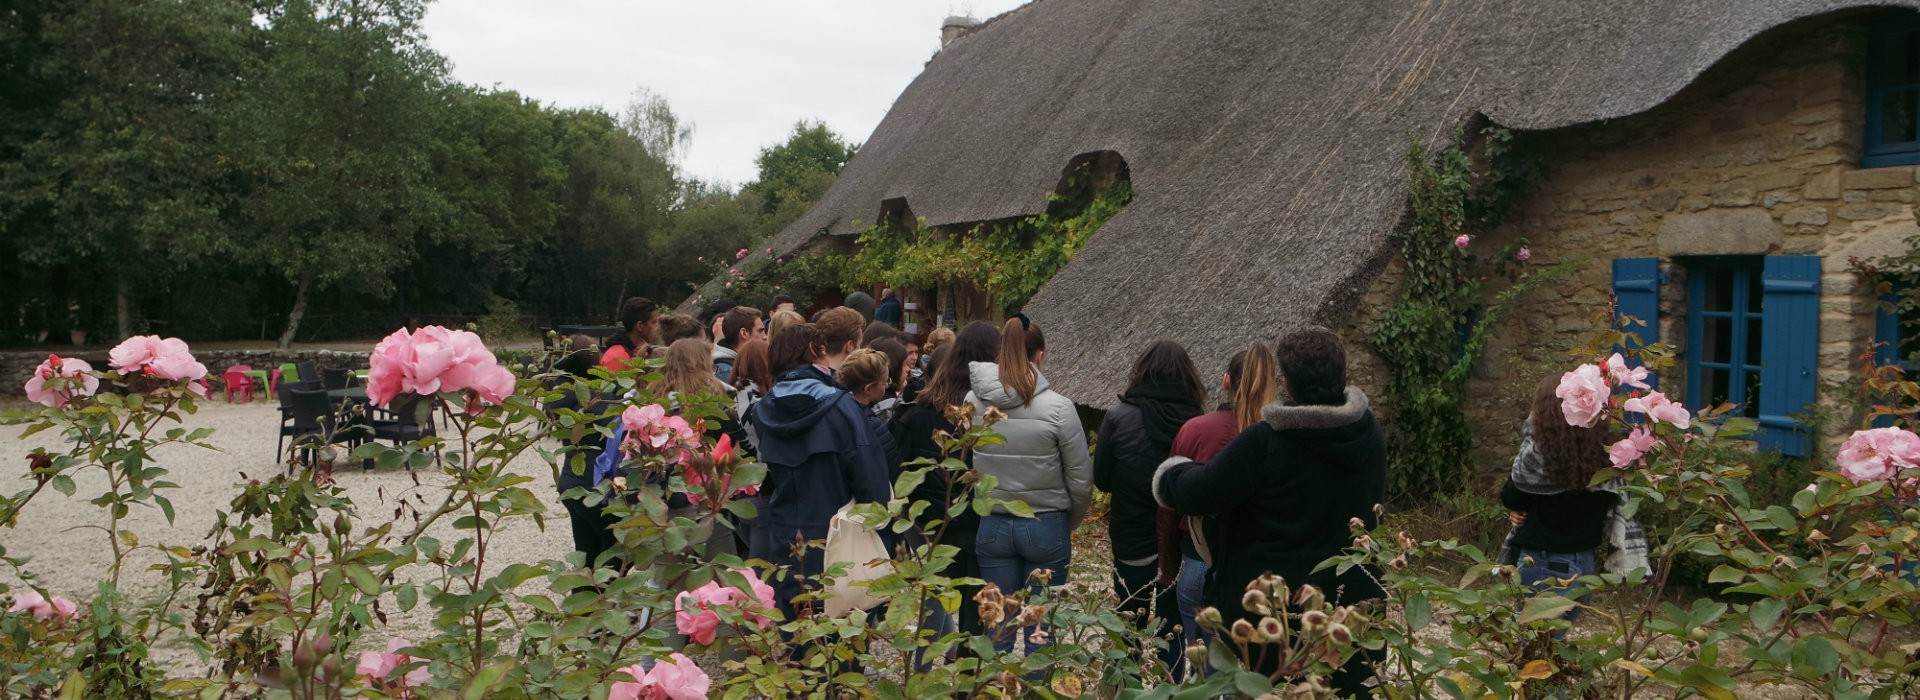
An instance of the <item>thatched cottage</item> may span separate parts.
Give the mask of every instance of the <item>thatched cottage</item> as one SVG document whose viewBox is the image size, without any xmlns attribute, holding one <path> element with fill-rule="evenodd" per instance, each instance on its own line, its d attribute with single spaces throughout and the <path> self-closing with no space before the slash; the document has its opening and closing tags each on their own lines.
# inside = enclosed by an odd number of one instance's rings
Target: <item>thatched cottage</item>
<svg viewBox="0 0 1920 700">
<path fill-rule="evenodd" d="M 1362 385 L 1378 394 L 1381 370 L 1360 339 L 1399 278 L 1388 235 L 1408 211 L 1405 156 L 1412 142 L 1443 143 L 1478 118 L 1510 129 L 1546 156 L 1544 179 L 1505 224 L 1481 237 L 1487 246 L 1525 235 L 1539 264 L 1571 256 L 1591 261 L 1575 278 L 1529 297 L 1480 367 L 1468 397 L 1485 445 L 1502 445 L 1525 410 L 1523 381 L 1566 362 L 1564 352 L 1603 326 L 1610 295 L 1680 348 L 1682 367 L 1660 381 L 1691 404 L 1728 400 L 1766 425 L 1766 446 L 1804 455 L 1818 442 L 1797 431 L 1794 417 L 1818 399 L 1818 384 L 1844 379 L 1872 338 L 1898 334 L 1848 268 L 1848 259 L 1896 252 L 1914 232 L 1920 143 L 1920 12 L 1896 4 L 1813 0 L 1467 2 L 1451 0 L 1149 2 L 1145 0 L 1041 0 L 957 35 L 905 91 L 821 203 L 778 237 L 782 252 L 856 232 L 859 224 L 907 214 L 943 227 L 1040 213 L 1069 163 L 1095 158 L 1119 162 L 1135 196 L 1025 308 L 1050 332 L 1049 375 L 1057 389 L 1087 405 L 1110 405 L 1144 339 L 1169 336 L 1186 342 L 1209 374 L 1249 340 L 1313 322 L 1348 331 Z"/>
</svg>

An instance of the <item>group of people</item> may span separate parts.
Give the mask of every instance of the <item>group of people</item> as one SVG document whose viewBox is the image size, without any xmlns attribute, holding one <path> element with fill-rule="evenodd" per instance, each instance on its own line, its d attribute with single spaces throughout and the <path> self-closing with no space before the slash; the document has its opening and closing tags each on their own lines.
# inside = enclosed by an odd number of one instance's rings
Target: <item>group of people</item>
<svg viewBox="0 0 1920 700">
<path fill-rule="evenodd" d="M 1388 446 L 1364 392 L 1347 384 L 1345 350 L 1337 334 L 1320 328 L 1289 333 L 1271 348 L 1257 341 L 1238 353 L 1209 382 L 1179 343 L 1166 339 L 1147 344 L 1132 367 L 1124 392 L 1106 413 L 1092 451 L 1076 403 L 1054 390 L 1045 373 L 1048 342 L 1040 324 L 1020 313 L 997 325 L 978 321 L 918 338 L 901 335 L 897 300 L 883 291 L 882 302 L 836 306 L 803 317 L 783 298 L 767 312 L 722 301 L 703 319 L 662 313 L 649 299 L 628 299 L 620 319 L 627 332 L 598 355 L 598 364 L 614 370 L 645 356 L 667 359 L 654 396 L 698 393 L 727 395 L 732 415 L 711 430 L 725 433 L 767 466 L 753 522 L 737 524 L 738 542 L 710 542 L 710 552 L 734 546 L 793 575 L 771 578 L 782 612 L 795 616 L 806 579 L 825 570 L 821 548 L 803 544 L 824 540 L 834 514 L 850 502 L 887 502 L 904 463 L 939 458 L 963 406 L 1004 416 L 992 424 L 998 444 L 980 444 L 965 456 L 971 471 L 994 479 L 990 500 L 1025 503 L 1032 518 L 998 507 L 979 517 L 969 508 L 949 518 L 949 509 L 966 488 L 945 470 L 935 470 L 909 497 L 928 503 L 908 545 L 935 541 L 960 550 L 948 576 L 980 578 L 1006 592 L 1065 584 L 1073 553 L 1073 531 L 1088 517 L 1096 488 L 1112 495 L 1107 520 L 1115 594 L 1146 630 L 1168 640 L 1165 663 L 1178 669 L 1184 644 L 1202 640 L 1199 610 L 1216 607 L 1226 624 L 1261 617 L 1242 604 L 1247 585 L 1271 573 L 1295 587 L 1311 584 L 1340 606 L 1384 597 L 1377 570 L 1315 570 L 1352 544 L 1354 521 L 1373 529 L 1386 496 Z M 1534 436 L 1548 439 L 1543 448 L 1523 453 L 1531 479 L 1509 494 L 1530 560 L 1563 576 L 1591 572 L 1592 561 L 1549 556 L 1549 549 L 1588 548 L 1613 495 L 1588 495 L 1585 481 L 1606 458 L 1593 436 L 1568 434 L 1536 415 Z M 595 562 L 612 546 L 605 516 L 575 499 L 569 502 L 577 547 Z M 1367 697 L 1373 657 L 1357 653 L 1332 679 L 1342 695 Z M 995 639 L 1001 649 L 1046 644 L 1046 634 L 1025 630 Z M 976 606 L 968 601 L 946 628 L 982 634 Z M 579 474 L 562 473 L 560 488 L 588 485 Z"/>
</svg>

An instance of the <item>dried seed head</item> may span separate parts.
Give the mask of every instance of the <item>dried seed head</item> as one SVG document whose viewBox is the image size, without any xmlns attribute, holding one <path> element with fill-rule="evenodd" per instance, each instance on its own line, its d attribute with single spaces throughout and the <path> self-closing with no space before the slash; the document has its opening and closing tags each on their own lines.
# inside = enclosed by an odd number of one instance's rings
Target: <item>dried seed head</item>
<svg viewBox="0 0 1920 700">
<path fill-rule="evenodd" d="M 1363 520 L 1358 517 L 1351 517 L 1349 523 L 1350 529 L 1356 532 L 1364 531 L 1366 528 Z"/>
<path fill-rule="evenodd" d="M 1330 622 L 1329 616 L 1322 610 L 1310 610 L 1301 615 L 1302 630 L 1311 634 L 1317 633 L 1325 629 Z"/>
<path fill-rule="evenodd" d="M 1222 629 L 1224 624 L 1222 616 L 1219 610 L 1213 607 L 1207 607 L 1200 610 L 1196 616 L 1196 624 L 1205 630 L 1216 631 Z"/>
<path fill-rule="evenodd" d="M 1397 537 L 1400 548 L 1404 551 L 1409 551 L 1415 548 L 1415 541 L 1409 532 L 1403 530 L 1398 533 Z"/>
<path fill-rule="evenodd" d="M 1301 587 L 1296 593 L 1294 600 L 1294 606 L 1298 609 L 1313 609 L 1321 607 L 1324 602 L 1324 596 L 1318 588 L 1309 584 Z"/>
<path fill-rule="evenodd" d="M 1184 651 L 1185 658 L 1191 668 L 1203 669 L 1208 667 L 1208 649 L 1204 644 L 1194 643 L 1186 647 Z"/>
<path fill-rule="evenodd" d="M 1021 610 L 1018 618 L 1020 626 L 1025 627 L 1031 627 L 1039 625 L 1045 621 L 1046 613 L 1045 607 L 1038 605 L 1026 605 Z"/>
<path fill-rule="evenodd" d="M 1263 617 L 1257 627 L 1261 641 L 1268 643 L 1283 642 L 1286 638 L 1286 630 L 1283 624 L 1277 619 L 1273 617 Z"/>
<path fill-rule="evenodd" d="M 1231 637 L 1235 642 L 1242 643 L 1250 643 L 1257 641 L 1255 637 L 1257 631 L 1254 625 L 1250 622 L 1244 619 L 1236 619 L 1232 625 L 1230 632 Z"/>
<path fill-rule="evenodd" d="M 983 424 L 987 426 L 991 426 L 1006 419 L 1007 415 L 996 406 L 988 406 L 983 415 Z"/>
<path fill-rule="evenodd" d="M 1249 585 L 1250 589 L 1257 588 L 1267 593 L 1268 597 L 1277 597 L 1284 601 L 1287 595 L 1287 584 L 1283 577 L 1270 573 L 1262 575 Z"/>
<path fill-rule="evenodd" d="M 1258 588 L 1251 588 L 1243 594 L 1242 607 L 1247 610 L 1262 615 L 1268 615 L 1273 614 L 1266 593 Z"/>
<path fill-rule="evenodd" d="M 1336 644 L 1343 645 L 1350 645 L 1353 641 L 1353 636 L 1351 631 L 1346 625 L 1335 623 L 1328 626 L 1328 635 Z"/>
<path fill-rule="evenodd" d="M 1388 567 L 1397 570 L 1406 568 L 1407 562 L 1404 554 L 1395 557 L 1387 563 Z"/>
<path fill-rule="evenodd" d="M 1821 531 L 1817 529 L 1812 529 L 1806 537 L 1806 540 L 1810 542 L 1816 543 L 1829 541 L 1829 537 Z"/>
</svg>

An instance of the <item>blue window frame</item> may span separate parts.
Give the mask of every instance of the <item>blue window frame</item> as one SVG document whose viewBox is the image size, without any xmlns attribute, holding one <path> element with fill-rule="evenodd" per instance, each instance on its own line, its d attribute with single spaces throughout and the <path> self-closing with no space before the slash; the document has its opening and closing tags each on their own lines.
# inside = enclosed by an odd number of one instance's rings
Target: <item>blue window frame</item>
<svg viewBox="0 0 1920 700">
<path fill-rule="evenodd" d="M 1920 164 L 1920 13 L 1900 12 L 1875 23 L 1869 33 L 1866 79 L 1865 136 L 1861 168 Z"/>
<path fill-rule="evenodd" d="M 1730 415 L 1758 418 L 1760 389 L 1763 367 L 1762 256 L 1730 256 L 1698 259 L 1689 264 L 1687 383 L 1687 404 L 1694 410 L 1732 404 Z"/>
</svg>

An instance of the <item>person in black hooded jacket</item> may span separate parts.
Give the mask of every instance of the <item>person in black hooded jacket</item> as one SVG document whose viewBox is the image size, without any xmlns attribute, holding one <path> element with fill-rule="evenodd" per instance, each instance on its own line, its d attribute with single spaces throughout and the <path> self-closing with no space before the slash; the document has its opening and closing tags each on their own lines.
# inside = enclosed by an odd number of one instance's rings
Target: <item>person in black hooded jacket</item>
<svg viewBox="0 0 1920 700">
<path fill-rule="evenodd" d="M 826 369 L 826 345 L 811 325 L 786 328 L 770 345 L 770 363 L 778 380 L 768 394 L 750 408 L 758 439 L 759 456 L 768 468 L 761 492 L 766 500 L 750 544 L 751 555 L 790 570 L 788 576 L 770 578 L 780 608 L 789 620 L 796 618 L 794 600 L 803 590 L 802 577 L 818 577 L 824 570 L 823 550 L 809 546 L 801 559 L 794 558 L 795 544 L 825 539 L 832 516 L 849 501 L 886 503 L 892 495 L 884 448 L 869 431 L 863 409 Z"/>
<path fill-rule="evenodd" d="M 1158 507 L 1151 489 L 1155 469 L 1166 459 L 1182 425 L 1202 413 L 1208 393 L 1186 350 L 1175 341 L 1161 340 L 1150 344 L 1133 365 L 1126 391 L 1118 404 L 1106 412 L 1093 456 L 1095 486 L 1113 495 L 1107 518 L 1114 566 L 1114 590 L 1121 600 L 1119 611 L 1131 615 L 1138 625 L 1164 641 L 1171 636 L 1178 609 L 1172 577 L 1162 573 L 1178 569 L 1159 565 Z M 1169 669 L 1178 665 L 1184 645 L 1170 640 L 1159 654 Z"/>
<path fill-rule="evenodd" d="M 1349 523 L 1357 518 L 1369 530 L 1379 525 L 1375 507 L 1385 499 L 1387 453 L 1384 436 L 1364 393 L 1346 385 L 1344 348 L 1331 330 L 1316 329 L 1292 333 L 1280 341 L 1276 353 L 1289 400 L 1266 405 L 1262 421 L 1249 427 L 1204 465 L 1173 455 L 1153 475 L 1153 493 L 1160 503 L 1184 515 L 1211 516 L 1203 529 L 1212 560 L 1205 597 L 1229 625 L 1241 618 L 1257 624 L 1260 618 L 1241 606 L 1246 586 L 1264 573 L 1277 574 L 1293 590 L 1310 583 L 1338 606 L 1386 597 L 1377 572 L 1355 567 L 1339 574 L 1335 569 L 1315 570 L 1320 563 L 1341 553 L 1354 539 Z M 1356 653 L 1331 679 L 1339 697 L 1373 697 L 1364 682 L 1372 676 L 1373 655 Z M 1246 660 L 1256 672 L 1269 673 L 1278 656 L 1255 644 Z"/>
</svg>

